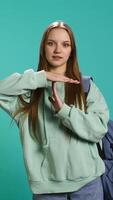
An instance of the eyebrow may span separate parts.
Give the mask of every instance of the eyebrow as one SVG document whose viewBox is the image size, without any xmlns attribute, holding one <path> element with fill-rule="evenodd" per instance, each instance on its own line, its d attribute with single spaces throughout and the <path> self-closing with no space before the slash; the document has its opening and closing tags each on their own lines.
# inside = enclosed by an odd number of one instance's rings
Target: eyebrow
<svg viewBox="0 0 113 200">
<path fill-rule="evenodd" d="M 48 41 L 51 41 L 56 42 L 56 41 L 52 39 L 48 39 Z M 62 42 L 69 42 L 70 44 L 70 41 L 67 40 L 65 41 Z"/>
</svg>

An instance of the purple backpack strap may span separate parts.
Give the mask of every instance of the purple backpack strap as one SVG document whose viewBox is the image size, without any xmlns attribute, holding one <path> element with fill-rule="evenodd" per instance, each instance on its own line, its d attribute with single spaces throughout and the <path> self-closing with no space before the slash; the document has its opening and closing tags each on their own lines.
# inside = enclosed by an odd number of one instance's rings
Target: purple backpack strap
<svg viewBox="0 0 113 200">
<path fill-rule="evenodd" d="M 108 125 L 108 130 L 104 138 L 103 139 L 103 145 L 104 149 L 105 159 L 112 160 L 113 162 L 113 121 L 111 120 L 109 120 Z"/>
<path fill-rule="evenodd" d="M 92 80 L 94 79 L 90 76 L 82 76 L 82 83 L 84 90 L 85 93 L 88 93 L 90 88 L 90 80 Z"/>
</svg>

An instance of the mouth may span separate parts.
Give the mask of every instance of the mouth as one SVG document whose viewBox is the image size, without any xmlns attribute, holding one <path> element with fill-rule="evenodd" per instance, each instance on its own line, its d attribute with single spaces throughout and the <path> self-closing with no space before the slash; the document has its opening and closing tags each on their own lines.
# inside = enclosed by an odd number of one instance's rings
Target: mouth
<svg viewBox="0 0 113 200">
<path fill-rule="evenodd" d="M 51 57 L 55 60 L 59 60 L 63 58 L 60 56 L 53 56 Z"/>
</svg>

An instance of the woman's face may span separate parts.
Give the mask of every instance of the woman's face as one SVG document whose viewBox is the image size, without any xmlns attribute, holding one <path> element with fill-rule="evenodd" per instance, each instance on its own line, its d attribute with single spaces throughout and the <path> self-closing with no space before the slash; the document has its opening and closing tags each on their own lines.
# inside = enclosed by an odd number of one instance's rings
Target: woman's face
<svg viewBox="0 0 113 200">
<path fill-rule="evenodd" d="M 52 67 L 62 67 L 66 68 L 66 65 L 68 60 L 71 53 L 71 43 L 70 38 L 67 31 L 65 29 L 59 28 L 55 28 L 51 30 L 48 36 L 45 46 L 45 53 L 47 61 L 49 62 Z"/>
</svg>

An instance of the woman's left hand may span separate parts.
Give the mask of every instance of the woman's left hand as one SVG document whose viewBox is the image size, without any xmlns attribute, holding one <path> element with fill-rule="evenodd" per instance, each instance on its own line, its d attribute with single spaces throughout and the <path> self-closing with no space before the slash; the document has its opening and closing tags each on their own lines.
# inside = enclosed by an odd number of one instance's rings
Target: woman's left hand
<svg viewBox="0 0 113 200">
<path fill-rule="evenodd" d="M 50 101 L 54 107 L 56 112 L 57 112 L 62 108 L 63 104 L 63 103 L 57 92 L 56 87 L 56 82 L 53 82 L 52 80 L 52 97 L 48 96 L 50 97 L 48 97 Z"/>
</svg>

